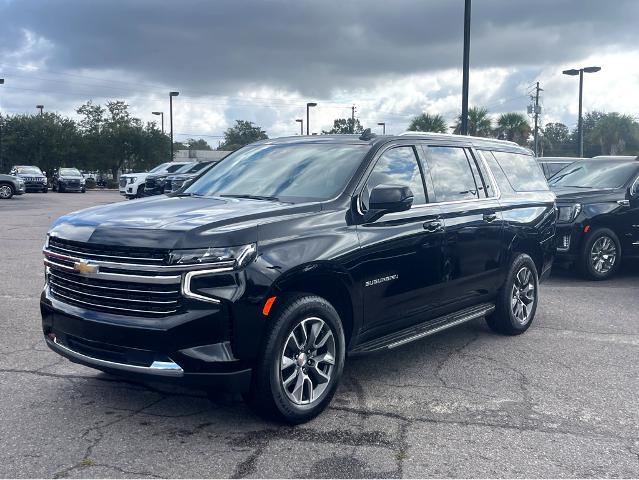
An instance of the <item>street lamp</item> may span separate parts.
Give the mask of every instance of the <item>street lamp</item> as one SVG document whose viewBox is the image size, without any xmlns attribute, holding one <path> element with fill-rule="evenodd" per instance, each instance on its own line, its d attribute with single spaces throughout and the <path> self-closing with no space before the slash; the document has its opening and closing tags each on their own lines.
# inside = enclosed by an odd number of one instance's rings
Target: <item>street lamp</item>
<svg viewBox="0 0 639 480">
<path fill-rule="evenodd" d="M 376 124 L 379 126 L 382 126 L 383 128 L 383 135 L 385 135 L 385 129 L 386 123 L 384 122 L 380 122 Z"/>
<path fill-rule="evenodd" d="M 4 167 L 2 153 L 2 124 L 3 120 L 1 116 L 0 117 L 0 173 L 4 172 Z M 0 85 L 4 84 L 4 78 L 0 78 Z"/>
<path fill-rule="evenodd" d="M 296 119 L 295 121 L 299 123 L 300 123 L 300 135 L 303 135 L 303 119 Z"/>
<path fill-rule="evenodd" d="M 579 75 L 579 106 L 578 121 L 579 153 L 579 157 L 583 157 L 583 128 L 582 109 L 583 87 L 583 73 L 594 73 L 600 71 L 601 67 L 594 66 L 592 67 L 586 67 L 578 69 L 574 69 L 564 70 L 562 73 L 566 75 L 573 76 Z"/>
<path fill-rule="evenodd" d="M 317 105 L 318 104 L 314 102 L 310 102 L 306 104 L 306 134 L 308 137 L 309 133 L 309 108 L 312 107 L 316 107 Z"/>
<path fill-rule="evenodd" d="M 464 19 L 464 31 L 463 54 L 462 100 L 462 107 L 460 133 L 463 135 L 468 135 L 468 113 L 469 91 L 469 71 L 471 19 L 471 0 L 465 0 Z"/>
<path fill-rule="evenodd" d="M 173 143 L 173 118 L 172 109 L 173 97 L 179 96 L 179 92 L 175 91 L 171 91 L 173 92 L 169 92 L 170 106 L 170 139 L 171 143 L 170 152 L 170 161 L 173 161 L 173 148 L 174 150 Z"/>
<path fill-rule="evenodd" d="M 40 111 L 40 115 L 44 115 L 43 114 L 44 105 L 36 105 L 36 109 L 39 109 Z"/>
<path fill-rule="evenodd" d="M 161 117 L 161 128 L 163 135 L 164 133 L 164 113 L 159 111 L 155 111 L 151 113 L 154 115 L 160 115 Z"/>
</svg>

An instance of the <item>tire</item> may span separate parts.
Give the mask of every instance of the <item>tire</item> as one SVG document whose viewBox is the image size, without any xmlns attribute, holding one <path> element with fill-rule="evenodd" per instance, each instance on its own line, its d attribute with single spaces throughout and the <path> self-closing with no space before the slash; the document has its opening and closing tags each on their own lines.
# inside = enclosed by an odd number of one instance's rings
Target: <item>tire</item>
<svg viewBox="0 0 639 480">
<path fill-rule="evenodd" d="M 4 184 L 0 184 L 0 199 L 11 199 L 15 193 L 12 185 L 3 183 Z"/>
<path fill-rule="evenodd" d="M 536 312 L 539 294 L 539 286 L 538 273 L 534 262 L 531 257 L 526 254 L 517 254 L 514 259 L 508 272 L 505 283 L 499 292 L 496 302 L 496 308 L 494 312 L 486 317 L 487 324 L 493 331 L 506 335 L 518 335 L 524 333 L 533 322 Z"/>
<path fill-rule="evenodd" d="M 81 191 L 81 193 L 86 193 L 86 189 L 84 188 L 82 188 Z"/>
<path fill-rule="evenodd" d="M 143 184 L 138 187 L 135 197 L 134 195 L 134 198 L 142 198 L 144 194 L 145 185 Z"/>
<path fill-rule="evenodd" d="M 42 193 L 46 193 L 44 194 L 48 193 L 48 187 L 44 187 L 46 188 L 43 188 Z"/>
<path fill-rule="evenodd" d="M 54 182 L 52 185 L 52 191 L 57 192 L 58 190 L 58 188 L 56 184 Z"/>
<path fill-rule="evenodd" d="M 605 228 L 600 228 L 592 232 L 585 242 L 583 248 L 580 261 L 580 270 L 583 276 L 588 279 L 597 281 L 606 280 L 612 277 L 618 269 L 621 257 L 621 246 L 618 237 L 612 230 Z"/>
<path fill-rule="evenodd" d="M 345 354 L 345 339 L 342 324 L 338 314 L 329 302 L 319 296 L 298 294 L 278 299 L 279 304 L 266 330 L 264 342 L 253 373 L 251 388 L 245 399 L 253 409 L 263 416 L 291 424 L 298 424 L 311 420 L 325 409 L 333 397 L 343 370 Z M 307 332 L 306 342 L 303 333 Z M 305 342 L 313 343 L 310 347 Z"/>
<path fill-rule="evenodd" d="M 59 193 L 63 193 L 65 192 L 65 188 L 61 185 L 58 186 L 58 191 Z"/>
</svg>

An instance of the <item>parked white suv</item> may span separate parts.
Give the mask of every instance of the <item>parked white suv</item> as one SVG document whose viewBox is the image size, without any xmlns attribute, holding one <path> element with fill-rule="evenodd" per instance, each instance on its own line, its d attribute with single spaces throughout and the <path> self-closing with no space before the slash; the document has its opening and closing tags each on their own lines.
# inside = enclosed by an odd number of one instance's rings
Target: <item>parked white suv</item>
<svg viewBox="0 0 639 480">
<path fill-rule="evenodd" d="M 144 195 L 144 187 L 147 176 L 152 173 L 173 173 L 183 166 L 190 162 L 180 161 L 182 162 L 167 162 L 157 166 L 148 172 L 144 172 L 124 174 L 120 176 L 119 185 L 119 192 L 128 199 L 139 198 Z"/>
</svg>

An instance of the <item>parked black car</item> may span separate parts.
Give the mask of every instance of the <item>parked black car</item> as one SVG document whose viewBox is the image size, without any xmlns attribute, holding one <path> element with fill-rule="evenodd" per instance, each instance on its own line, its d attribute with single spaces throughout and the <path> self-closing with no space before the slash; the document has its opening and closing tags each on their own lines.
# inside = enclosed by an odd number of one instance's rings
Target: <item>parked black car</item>
<svg viewBox="0 0 639 480">
<path fill-rule="evenodd" d="M 48 193 L 48 184 L 46 175 L 36 166 L 13 166 L 10 171 L 10 175 L 19 177 L 25 182 L 25 191 Z"/>
<path fill-rule="evenodd" d="M 146 176 L 145 187 L 144 186 L 143 196 L 148 196 L 159 195 L 165 193 L 167 180 L 169 176 L 176 174 L 185 172 L 197 166 L 197 162 L 187 162 L 189 163 L 177 164 L 173 167 L 157 173 L 151 173 Z"/>
<path fill-rule="evenodd" d="M 564 168 L 579 160 L 584 160 L 580 157 L 539 157 L 538 161 L 546 178 L 549 179 L 558 172 Z"/>
<path fill-rule="evenodd" d="M 61 168 L 55 172 L 52 181 L 52 189 L 61 193 L 66 192 L 78 192 L 85 193 L 86 190 L 85 185 L 85 179 L 78 169 L 74 168 Z"/>
<path fill-rule="evenodd" d="M 41 299 L 43 333 L 50 348 L 73 361 L 114 373 L 198 383 L 208 388 L 239 390 L 258 411 L 292 423 L 307 421 L 325 408 L 335 392 L 346 356 L 394 348 L 484 315 L 491 329 L 509 335 L 522 334 L 532 323 L 538 303 L 538 280 L 550 271 L 555 249 L 556 206 L 544 176 L 530 151 L 510 142 L 451 135 L 421 134 L 376 137 L 367 130 L 361 137 L 346 135 L 272 139 L 252 144 L 234 152 L 179 194 L 96 207 L 60 217 L 51 227 L 45 245 L 46 284 Z"/>
<path fill-rule="evenodd" d="M 23 180 L 19 177 L 11 175 L 0 174 L 0 199 L 9 199 L 16 195 L 21 195 L 25 193 L 25 184 Z"/>
<path fill-rule="evenodd" d="M 565 263 L 575 264 L 586 277 L 595 280 L 603 280 L 611 277 L 618 268 L 623 257 L 639 257 L 639 162 L 637 157 L 618 157 L 596 157 L 592 159 L 579 161 L 556 174 L 550 181 L 551 188 L 556 193 L 559 212 L 557 232 L 558 244 L 558 261 Z"/>
<path fill-rule="evenodd" d="M 189 182 L 208 171 L 212 167 L 220 161 L 216 160 L 214 161 L 206 161 L 198 162 L 189 166 L 189 168 L 184 168 L 183 171 L 179 171 L 167 177 L 164 184 L 164 193 L 172 193 L 177 191 Z"/>
</svg>

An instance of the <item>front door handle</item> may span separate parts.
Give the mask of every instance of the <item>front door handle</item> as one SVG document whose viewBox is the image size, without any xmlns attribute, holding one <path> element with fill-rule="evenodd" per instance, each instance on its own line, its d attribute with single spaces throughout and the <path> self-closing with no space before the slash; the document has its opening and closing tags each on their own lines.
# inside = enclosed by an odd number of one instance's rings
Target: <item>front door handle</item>
<svg viewBox="0 0 639 480">
<path fill-rule="evenodd" d="M 428 232 L 431 233 L 436 233 L 441 232 L 444 230 L 444 226 L 442 221 L 440 220 L 432 220 L 425 222 L 423 225 L 423 229 Z"/>
<path fill-rule="evenodd" d="M 497 219 L 497 214 L 492 212 L 490 213 L 486 213 L 483 215 L 483 219 L 484 221 L 489 223 L 492 222 Z"/>
</svg>

